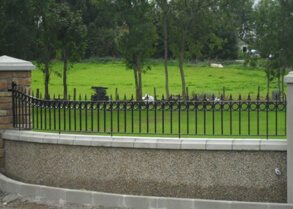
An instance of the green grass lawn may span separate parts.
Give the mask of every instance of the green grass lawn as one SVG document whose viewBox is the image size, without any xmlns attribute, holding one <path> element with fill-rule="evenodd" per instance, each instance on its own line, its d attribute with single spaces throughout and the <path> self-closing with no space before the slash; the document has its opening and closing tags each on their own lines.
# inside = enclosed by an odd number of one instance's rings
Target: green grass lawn
<svg viewBox="0 0 293 209">
<path fill-rule="evenodd" d="M 259 85 L 261 90 L 261 97 L 265 99 L 266 91 L 266 79 L 264 70 L 259 68 L 254 68 L 245 67 L 241 64 L 224 65 L 224 69 L 211 68 L 209 64 L 205 63 L 199 64 L 185 64 L 184 68 L 185 72 L 186 84 L 189 90 L 189 95 L 207 93 L 215 93 L 216 97 L 221 95 L 224 86 L 226 90 L 226 96 L 232 94 L 235 100 L 241 92 L 242 98 L 246 98 L 249 93 L 255 98 Z M 118 60 L 110 62 L 83 62 L 75 64 L 68 72 L 68 91 L 71 95 L 75 87 L 77 91 L 77 95 L 81 94 L 83 99 L 86 93 L 89 99 L 94 92 L 91 88 L 93 86 L 101 86 L 108 87 L 107 94 L 115 96 L 115 89 L 118 88 L 118 93 L 121 99 L 126 93 L 128 100 L 131 96 L 131 94 L 135 94 L 134 75 L 132 70 L 127 70 L 123 62 Z M 164 65 L 162 60 L 150 61 L 151 69 L 142 74 L 143 86 L 143 95 L 147 93 L 154 96 L 154 86 L 156 89 L 157 95 L 160 96 L 165 93 L 164 87 L 165 83 Z M 169 83 L 171 95 L 181 94 L 181 82 L 179 70 L 177 62 L 171 61 L 169 65 Z M 62 78 L 51 72 L 49 91 L 51 95 L 62 96 L 63 92 Z M 38 87 L 44 95 L 44 74 L 38 69 L 32 72 L 32 89 L 35 91 Z M 62 74 L 62 63 L 55 63 L 54 70 Z M 271 82 L 271 90 L 277 90 L 277 80 Z"/>
</svg>

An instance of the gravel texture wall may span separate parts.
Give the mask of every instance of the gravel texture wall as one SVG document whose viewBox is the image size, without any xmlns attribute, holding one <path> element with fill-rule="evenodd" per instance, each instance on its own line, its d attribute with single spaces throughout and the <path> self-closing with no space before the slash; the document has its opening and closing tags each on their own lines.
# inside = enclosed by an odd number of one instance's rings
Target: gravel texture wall
<svg viewBox="0 0 293 209">
<path fill-rule="evenodd" d="M 224 200 L 266 202 L 286 202 L 287 188 L 286 151 L 232 151 L 200 150 L 144 149 L 105 147 L 96 147 L 37 143 L 5 140 L 6 166 L 6 176 L 24 182 L 43 185 L 114 193 L 140 195 Z M 278 176 L 275 171 L 276 168 L 280 171 Z"/>
</svg>

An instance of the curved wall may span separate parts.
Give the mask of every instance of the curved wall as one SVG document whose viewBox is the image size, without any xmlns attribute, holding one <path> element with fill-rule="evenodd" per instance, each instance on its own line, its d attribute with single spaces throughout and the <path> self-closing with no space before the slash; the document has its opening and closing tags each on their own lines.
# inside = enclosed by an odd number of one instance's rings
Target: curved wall
<svg viewBox="0 0 293 209">
<path fill-rule="evenodd" d="M 5 142 L 6 174 L 13 179 L 29 183 L 66 188 L 91 190 L 95 191 L 126 194 L 156 196 L 229 200 L 268 202 L 286 202 L 287 183 L 286 156 L 286 140 L 245 140 L 223 139 L 182 139 L 106 137 L 75 135 L 64 135 L 18 131 L 5 131 L 3 135 Z M 278 176 L 275 171 L 276 167 L 282 173 Z"/>
</svg>

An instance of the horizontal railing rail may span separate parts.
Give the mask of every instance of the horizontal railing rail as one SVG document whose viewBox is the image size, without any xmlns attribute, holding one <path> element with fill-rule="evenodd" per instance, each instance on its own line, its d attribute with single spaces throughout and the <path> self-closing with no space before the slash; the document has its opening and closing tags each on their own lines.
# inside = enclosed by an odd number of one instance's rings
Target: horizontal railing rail
<svg viewBox="0 0 293 209">
<path fill-rule="evenodd" d="M 264 100 L 251 100 L 250 97 L 246 100 L 218 100 L 209 100 L 205 99 L 201 100 L 175 101 L 162 100 L 146 101 L 103 101 L 67 100 L 55 99 L 49 100 L 37 98 L 13 84 L 11 89 L 13 102 L 13 127 L 21 129 L 28 129 L 63 132 L 79 132 L 117 134 L 154 135 L 197 136 L 260 136 L 265 137 L 286 136 L 286 99 Z"/>
</svg>

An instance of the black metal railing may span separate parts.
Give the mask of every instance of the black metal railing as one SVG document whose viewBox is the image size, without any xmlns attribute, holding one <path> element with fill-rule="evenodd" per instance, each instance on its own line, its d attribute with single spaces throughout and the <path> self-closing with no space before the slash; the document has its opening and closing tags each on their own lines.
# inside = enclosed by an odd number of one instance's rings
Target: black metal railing
<svg viewBox="0 0 293 209">
<path fill-rule="evenodd" d="M 271 100 L 267 97 L 265 100 L 261 100 L 258 95 L 256 100 L 251 100 L 250 95 L 246 100 L 242 100 L 240 95 L 238 100 L 233 100 L 231 96 L 226 101 L 224 98 L 218 99 L 210 99 L 204 98 L 200 100 L 195 96 L 187 101 L 170 101 L 166 100 L 142 101 L 125 100 L 121 101 L 87 101 L 86 96 L 83 101 L 80 96 L 78 100 L 63 100 L 59 98 L 55 98 L 48 100 L 32 96 L 22 88 L 13 84 L 11 89 L 13 101 L 13 124 L 15 128 L 41 130 L 63 132 L 80 132 L 118 134 L 153 135 L 175 135 L 180 137 L 187 136 L 260 136 L 267 137 L 278 136 L 286 136 L 286 99 L 277 99 Z"/>
</svg>

